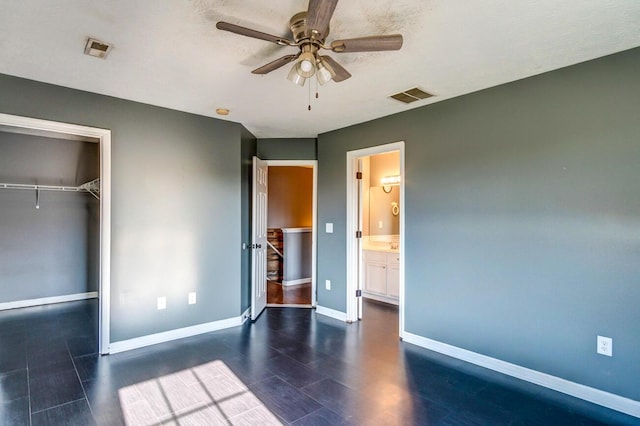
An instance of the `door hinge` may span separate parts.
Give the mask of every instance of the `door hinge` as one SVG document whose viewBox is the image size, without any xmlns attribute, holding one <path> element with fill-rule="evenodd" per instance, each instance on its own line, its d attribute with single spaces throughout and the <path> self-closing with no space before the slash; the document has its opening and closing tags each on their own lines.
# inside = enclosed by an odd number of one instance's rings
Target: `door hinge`
<svg viewBox="0 0 640 426">
<path fill-rule="evenodd" d="M 362 231 L 356 231 L 356 238 L 362 238 Z"/>
<path fill-rule="evenodd" d="M 362 291 L 361 289 L 357 289 L 356 292 L 356 297 L 362 297 Z"/>
<path fill-rule="evenodd" d="M 362 180 L 362 172 L 356 172 L 356 179 L 358 180 Z"/>
</svg>

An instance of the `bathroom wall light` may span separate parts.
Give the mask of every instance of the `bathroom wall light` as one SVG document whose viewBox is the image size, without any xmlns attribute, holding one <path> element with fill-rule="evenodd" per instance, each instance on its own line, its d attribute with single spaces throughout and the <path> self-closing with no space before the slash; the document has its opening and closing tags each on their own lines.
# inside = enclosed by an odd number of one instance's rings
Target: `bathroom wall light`
<svg viewBox="0 0 640 426">
<path fill-rule="evenodd" d="M 381 180 L 382 188 L 385 193 L 390 193 L 391 191 L 391 187 L 394 186 L 399 186 L 399 185 L 401 181 L 401 176 L 397 175 L 392 175 L 394 176 L 384 176 Z"/>
<path fill-rule="evenodd" d="M 381 179 L 381 181 L 382 185 L 399 185 L 401 181 L 401 177 L 399 175 L 395 175 L 393 176 L 386 176 Z"/>
</svg>

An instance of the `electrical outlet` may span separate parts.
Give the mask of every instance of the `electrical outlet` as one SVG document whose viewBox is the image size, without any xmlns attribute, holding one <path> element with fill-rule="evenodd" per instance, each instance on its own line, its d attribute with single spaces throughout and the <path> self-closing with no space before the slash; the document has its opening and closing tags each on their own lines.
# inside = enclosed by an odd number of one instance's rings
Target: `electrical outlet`
<svg viewBox="0 0 640 426">
<path fill-rule="evenodd" d="M 612 355 L 612 347 L 613 343 L 612 342 L 612 338 L 600 336 L 597 336 L 597 353 L 603 355 L 611 357 Z"/>
<path fill-rule="evenodd" d="M 157 302 L 157 308 L 158 310 L 162 310 L 166 309 L 166 297 L 162 296 L 164 297 L 158 297 Z"/>
<path fill-rule="evenodd" d="M 325 286 L 326 290 L 331 290 L 331 281 L 329 280 L 325 280 Z"/>
<path fill-rule="evenodd" d="M 189 293 L 188 294 L 188 304 L 196 304 L 196 292 L 191 292 Z"/>
</svg>

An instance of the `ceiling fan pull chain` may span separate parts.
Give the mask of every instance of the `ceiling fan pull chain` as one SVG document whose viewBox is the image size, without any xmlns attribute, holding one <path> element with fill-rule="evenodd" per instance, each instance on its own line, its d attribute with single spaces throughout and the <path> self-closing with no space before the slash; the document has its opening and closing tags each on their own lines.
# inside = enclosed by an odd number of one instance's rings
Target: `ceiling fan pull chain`
<svg viewBox="0 0 640 426">
<path fill-rule="evenodd" d="M 308 90 L 308 111 L 311 111 L 311 107 L 310 103 L 311 95 L 310 96 L 311 90 L 311 83 L 309 83 Z"/>
<path fill-rule="evenodd" d="M 319 97 L 318 85 L 318 81 L 316 78 L 315 82 L 316 88 L 315 98 L 318 99 Z"/>
</svg>

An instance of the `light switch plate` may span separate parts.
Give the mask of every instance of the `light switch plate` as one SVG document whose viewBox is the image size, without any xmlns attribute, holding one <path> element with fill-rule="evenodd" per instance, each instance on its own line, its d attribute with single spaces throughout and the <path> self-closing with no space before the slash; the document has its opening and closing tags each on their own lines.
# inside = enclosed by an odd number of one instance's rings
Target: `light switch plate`
<svg viewBox="0 0 640 426">
<path fill-rule="evenodd" d="M 157 302 L 157 308 L 158 310 L 162 310 L 166 309 L 166 297 L 162 296 L 164 297 L 158 297 Z"/>
<path fill-rule="evenodd" d="M 325 228 L 326 233 L 333 233 L 333 223 L 326 223 Z"/>
<path fill-rule="evenodd" d="M 188 304 L 196 304 L 197 299 L 196 298 L 196 292 L 191 292 L 189 293 L 188 294 Z"/>
</svg>

